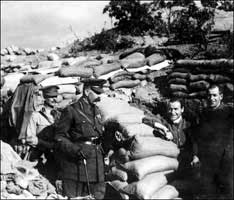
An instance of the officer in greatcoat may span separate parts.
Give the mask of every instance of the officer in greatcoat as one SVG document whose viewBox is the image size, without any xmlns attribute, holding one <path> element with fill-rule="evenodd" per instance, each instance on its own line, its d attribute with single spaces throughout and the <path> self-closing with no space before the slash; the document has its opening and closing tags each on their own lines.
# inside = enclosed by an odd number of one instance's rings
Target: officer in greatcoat
<svg viewBox="0 0 234 200">
<path fill-rule="evenodd" d="M 94 103 L 101 99 L 97 96 L 103 92 L 102 86 L 106 81 L 102 79 L 86 79 L 82 81 L 84 86 L 82 97 L 75 103 L 70 105 L 64 109 L 58 122 L 55 129 L 55 139 L 57 143 L 57 150 L 60 156 L 61 168 L 60 176 L 63 183 L 63 191 L 64 195 L 71 197 L 86 196 L 92 194 L 95 199 L 103 199 L 105 191 L 104 176 L 104 157 L 101 145 L 101 140 L 104 129 L 101 118 L 101 114 L 96 105 Z"/>
</svg>

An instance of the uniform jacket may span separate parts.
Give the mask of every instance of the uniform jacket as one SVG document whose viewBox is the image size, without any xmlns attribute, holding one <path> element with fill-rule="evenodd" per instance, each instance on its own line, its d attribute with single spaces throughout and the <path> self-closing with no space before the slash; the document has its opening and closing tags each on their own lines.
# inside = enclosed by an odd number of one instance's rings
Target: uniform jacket
<svg viewBox="0 0 234 200">
<path fill-rule="evenodd" d="M 104 181 L 104 165 L 102 149 L 101 150 L 100 145 L 96 145 L 84 144 L 83 140 L 87 138 L 94 137 L 101 137 L 103 130 L 103 126 L 101 122 L 101 117 L 100 112 L 95 105 L 89 103 L 86 97 L 81 97 L 77 102 L 65 108 L 61 115 L 60 119 L 56 125 L 55 132 L 55 139 L 57 142 L 57 151 L 60 152 L 61 158 L 60 160 L 62 169 L 61 174 L 61 179 L 69 179 L 76 180 L 82 182 L 86 182 L 85 167 L 84 169 L 83 159 L 78 156 L 80 151 L 86 156 L 88 173 L 90 182 L 100 182 Z M 85 117 L 76 110 L 78 109 L 83 112 L 87 117 Z"/>
<path fill-rule="evenodd" d="M 233 149 L 232 151 L 233 145 L 233 108 L 227 106 L 222 103 L 217 109 L 213 110 L 208 108 L 204 109 L 200 116 L 200 121 L 198 127 L 196 131 L 197 133 L 196 137 L 197 137 L 199 152 L 199 157 L 201 158 L 202 162 L 206 162 L 206 158 L 209 157 L 209 165 L 217 168 L 220 164 L 220 160 L 224 159 L 224 155 L 229 157 L 230 163 L 233 159 Z M 232 155 L 229 156 L 230 152 Z"/>
</svg>

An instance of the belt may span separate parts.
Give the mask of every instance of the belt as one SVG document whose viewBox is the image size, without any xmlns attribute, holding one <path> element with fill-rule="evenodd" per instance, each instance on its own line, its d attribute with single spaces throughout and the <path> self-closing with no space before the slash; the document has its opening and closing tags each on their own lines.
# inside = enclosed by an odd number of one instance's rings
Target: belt
<svg viewBox="0 0 234 200">
<path fill-rule="evenodd" d="M 91 137 L 87 138 L 81 138 L 80 137 L 79 142 L 81 142 L 88 145 L 97 145 L 101 144 L 101 142 L 100 137 Z"/>
</svg>

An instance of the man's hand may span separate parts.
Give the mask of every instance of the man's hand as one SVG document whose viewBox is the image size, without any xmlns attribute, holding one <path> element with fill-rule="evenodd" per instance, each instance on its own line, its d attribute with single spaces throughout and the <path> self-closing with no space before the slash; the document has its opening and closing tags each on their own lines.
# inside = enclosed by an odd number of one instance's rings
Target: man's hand
<svg viewBox="0 0 234 200">
<path fill-rule="evenodd" d="M 191 161 L 191 166 L 193 167 L 197 167 L 195 168 L 200 167 L 200 162 L 199 158 L 195 155 L 193 157 L 192 163 Z"/>
<path fill-rule="evenodd" d="M 38 138 L 36 137 L 31 137 L 27 139 L 27 144 L 33 147 L 36 147 L 38 143 Z"/>
<path fill-rule="evenodd" d="M 145 117 L 142 119 L 142 123 L 146 124 L 152 127 L 153 127 L 152 119 L 147 117 Z"/>
</svg>

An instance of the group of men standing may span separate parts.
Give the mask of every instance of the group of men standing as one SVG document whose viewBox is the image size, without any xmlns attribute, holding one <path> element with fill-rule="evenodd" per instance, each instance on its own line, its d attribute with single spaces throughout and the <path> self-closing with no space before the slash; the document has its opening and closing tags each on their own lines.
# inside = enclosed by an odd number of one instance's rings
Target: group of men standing
<svg viewBox="0 0 234 200">
<path fill-rule="evenodd" d="M 108 152 L 103 150 L 103 135 L 105 130 L 101 118 L 101 114 L 95 103 L 100 100 L 99 96 L 103 91 L 102 87 L 106 80 L 87 79 L 83 81 L 84 85 L 82 97 L 76 102 L 68 106 L 60 113 L 56 109 L 57 86 L 46 88 L 38 93 L 38 101 L 44 101 L 44 105 L 32 114 L 27 129 L 27 136 L 26 144 L 30 146 L 29 160 L 36 160 L 44 154 L 49 164 L 48 176 L 56 172 L 53 181 L 61 180 L 63 195 L 70 197 L 93 195 L 95 199 L 103 199 L 105 196 L 104 157 Z M 233 118 L 233 110 L 222 103 L 223 95 L 221 88 L 216 85 L 212 85 L 207 91 L 207 106 L 199 115 L 199 120 L 187 120 L 184 116 L 185 107 L 181 99 L 172 98 L 168 103 L 167 115 L 163 117 L 158 115 L 155 119 L 151 120 L 144 118 L 142 122 L 154 126 L 157 121 L 165 126 L 170 136 L 164 135 L 163 139 L 170 140 L 178 145 L 180 150 L 180 154 L 178 158 L 180 164 L 177 173 L 177 179 L 189 178 L 200 183 L 199 185 L 199 194 L 204 194 L 204 198 L 209 195 L 214 198 L 218 195 L 224 194 L 229 198 L 233 197 L 233 183 L 232 179 L 233 153 L 233 128 L 232 124 Z M 193 179 L 190 172 L 194 169 L 201 175 Z"/>
</svg>

